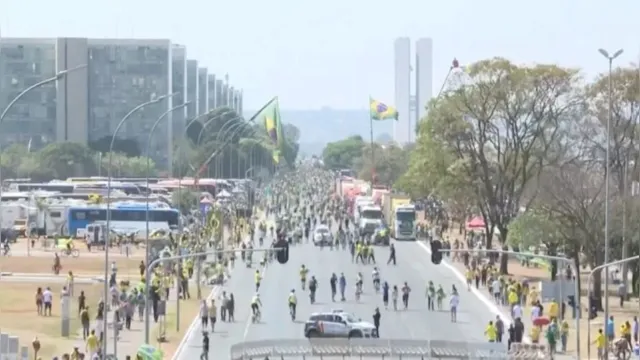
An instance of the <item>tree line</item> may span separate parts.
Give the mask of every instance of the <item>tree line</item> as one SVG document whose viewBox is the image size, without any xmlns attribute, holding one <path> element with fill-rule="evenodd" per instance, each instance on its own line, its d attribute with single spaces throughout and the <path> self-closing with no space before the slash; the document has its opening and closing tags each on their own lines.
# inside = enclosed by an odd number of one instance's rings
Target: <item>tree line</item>
<svg viewBox="0 0 640 360">
<path fill-rule="evenodd" d="M 329 142 L 323 150 L 322 157 L 325 167 L 332 170 L 352 169 L 361 178 L 370 182 L 373 174 L 375 183 L 391 187 L 406 170 L 410 153 L 412 146 L 401 147 L 391 142 L 386 143 L 376 142 L 372 144 L 363 140 L 362 136 L 356 135 L 334 142 Z"/>
<path fill-rule="evenodd" d="M 638 67 L 623 67 L 615 69 L 610 77 L 608 73 L 599 75 L 593 82 L 585 82 L 584 74 L 578 69 L 546 64 L 527 66 L 518 65 L 501 58 L 494 58 L 471 64 L 460 76 L 464 81 L 427 104 L 428 114 L 419 124 L 417 141 L 409 159 L 408 171 L 397 181 L 397 187 L 419 198 L 434 194 L 445 202 L 449 215 L 462 221 L 472 214 L 481 214 L 486 220 L 487 245 L 491 247 L 494 233 L 504 250 L 510 246 L 517 250 L 545 247 L 548 254 L 566 256 L 574 260 L 577 268 L 587 265 L 593 268 L 604 263 L 605 183 L 605 169 L 609 168 L 610 261 L 639 254 L 640 234 L 638 222 L 633 220 L 640 209 L 636 188 L 640 173 L 640 134 L 638 125 L 640 110 L 640 87 Z M 638 262 L 630 264 L 634 279 L 634 288 L 637 293 Z M 594 276 L 594 293 L 601 294 L 600 276 Z M 500 266 L 503 273 L 508 272 L 507 257 L 503 255 Z M 610 99 L 612 106 L 610 128 L 607 132 Z M 607 142 L 610 150 L 608 164 L 606 160 Z M 612 85 L 611 99 L 609 92 L 609 81 Z"/>
<path fill-rule="evenodd" d="M 185 136 L 175 139 L 174 158 L 174 176 L 194 176 L 198 169 L 204 165 L 203 177 L 213 176 L 221 178 L 242 178 L 246 175 L 253 176 L 261 172 L 274 170 L 274 163 L 272 146 L 266 137 L 266 130 L 259 124 L 250 124 L 237 114 L 227 109 L 219 109 L 206 118 L 193 122 L 185 132 Z M 108 152 L 111 139 L 104 138 L 86 145 L 70 142 L 51 143 L 39 149 L 33 150 L 22 144 L 14 144 L 9 146 L 0 153 L 0 165 L 2 169 L 3 178 L 31 178 L 35 181 L 47 181 L 53 179 L 63 179 L 74 176 L 89 176 L 106 175 L 109 171 Z M 168 176 L 167 169 L 160 169 L 155 162 L 140 152 L 138 144 L 128 139 L 116 139 L 111 164 L 111 174 L 120 177 Z M 285 124 L 283 130 L 286 141 L 279 166 L 294 166 L 298 152 L 299 130 L 293 125 Z M 207 164 L 203 163 L 214 152 L 218 154 Z"/>
</svg>

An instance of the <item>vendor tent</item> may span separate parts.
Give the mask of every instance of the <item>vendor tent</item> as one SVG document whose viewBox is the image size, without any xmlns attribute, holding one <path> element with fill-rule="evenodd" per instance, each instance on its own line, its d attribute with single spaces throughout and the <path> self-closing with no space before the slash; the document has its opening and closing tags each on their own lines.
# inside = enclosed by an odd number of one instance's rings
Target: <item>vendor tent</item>
<svg viewBox="0 0 640 360">
<path fill-rule="evenodd" d="M 485 223 L 483 218 L 481 217 L 474 217 L 466 223 L 466 227 L 469 229 L 484 229 L 485 227 Z"/>
</svg>

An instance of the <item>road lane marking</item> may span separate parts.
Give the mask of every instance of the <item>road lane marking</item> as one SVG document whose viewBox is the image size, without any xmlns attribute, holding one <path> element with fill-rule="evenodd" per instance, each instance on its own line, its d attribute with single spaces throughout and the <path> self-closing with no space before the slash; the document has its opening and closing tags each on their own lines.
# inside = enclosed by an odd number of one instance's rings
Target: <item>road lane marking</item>
<svg viewBox="0 0 640 360">
<path fill-rule="evenodd" d="M 489 310 L 496 315 L 501 317 L 505 325 L 505 328 L 508 328 L 512 323 L 511 316 L 506 316 L 504 312 L 497 307 L 495 303 L 479 290 L 474 287 L 471 287 L 471 291 Z M 462 284 L 466 287 L 466 279 L 464 275 L 456 268 L 443 259 L 440 265 L 434 265 L 437 266 L 444 266 L 454 274 Z M 415 242 L 424 250 L 429 254 L 431 254 L 431 249 L 424 242 L 419 241 Z M 524 337 L 524 343 L 528 342 L 528 337 Z"/>
<path fill-rule="evenodd" d="M 182 352 L 195 336 L 197 328 L 202 324 L 200 323 L 201 319 L 199 313 L 194 319 L 188 328 L 175 351 L 172 360 L 178 360 Z M 205 298 L 208 302 L 218 296 L 219 296 L 223 286 L 216 286 L 212 288 L 210 294 Z"/>
<path fill-rule="evenodd" d="M 246 341 L 246 339 L 250 330 L 252 323 L 253 312 L 252 308 L 249 314 L 243 335 L 243 341 Z M 261 276 L 260 289 L 262 289 L 264 285 L 265 275 L 266 271 L 268 267 L 266 262 L 262 269 L 261 274 L 260 272 Z M 252 300 L 254 295 L 251 295 L 251 299 L 249 300 Z M 260 311 L 264 310 L 261 307 Z M 255 286 L 255 282 L 253 285 Z"/>
</svg>

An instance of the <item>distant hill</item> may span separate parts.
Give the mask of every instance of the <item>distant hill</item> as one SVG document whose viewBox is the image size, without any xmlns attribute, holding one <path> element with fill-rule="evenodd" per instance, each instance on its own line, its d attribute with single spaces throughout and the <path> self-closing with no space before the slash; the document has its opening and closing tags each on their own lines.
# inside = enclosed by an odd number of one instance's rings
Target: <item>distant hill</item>
<svg viewBox="0 0 640 360">
<path fill-rule="evenodd" d="M 316 155 L 320 153 L 324 147 L 326 143 L 343 139 L 352 135 L 360 135 L 365 139 L 370 139 L 370 123 L 368 110 L 362 109 L 359 110 L 322 108 L 315 110 L 293 110 L 281 109 L 281 115 L 283 122 L 292 124 L 300 129 L 301 136 L 300 143 L 302 152 L 309 155 Z M 393 133 L 393 121 L 384 121 L 382 122 L 374 122 L 374 139 L 382 135 Z M 245 115 L 247 118 L 256 113 L 249 110 Z"/>
</svg>

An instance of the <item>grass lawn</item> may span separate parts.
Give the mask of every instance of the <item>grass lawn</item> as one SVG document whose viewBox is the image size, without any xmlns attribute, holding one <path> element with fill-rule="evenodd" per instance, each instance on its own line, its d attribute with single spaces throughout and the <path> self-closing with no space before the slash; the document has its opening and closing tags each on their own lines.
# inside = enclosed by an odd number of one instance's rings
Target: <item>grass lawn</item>
<svg viewBox="0 0 640 360">
<path fill-rule="evenodd" d="M 154 345 L 163 350 L 166 359 L 171 359 L 178 346 L 194 319 L 199 315 L 200 301 L 195 297 L 196 293 L 195 287 L 191 287 L 191 292 L 192 298 L 189 300 L 181 300 L 180 307 L 180 314 L 179 331 L 176 331 L 177 318 L 176 311 L 176 301 L 171 301 L 168 305 L 165 328 L 165 336 L 168 341 L 158 345 L 157 339 L 161 329 L 157 326 L 153 332 L 153 337 L 152 341 Z M 211 291 L 211 287 L 202 287 L 202 296 L 205 297 L 209 295 Z"/>
<path fill-rule="evenodd" d="M 77 311 L 77 294 L 84 290 L 87 300 L 87 304 L 90 309 L 90 315 L 94 316 L 97 303 L 101 297 L 103 287 L 99 284 L 75 284 L 76 297 L 71 302 L 71 337 L 61 337 L 61 321 L 60 317 L 61 311 L 59 297 L 63 284 L 51 284 L 32 282 L 0 282 L 2 289 L 2 296 L 0 296 L 0 328 L 2 332 L 19 337 L 21 345 L 27 345 L 32 353 L 31 342 L 37 337 L 41 344 L 41 349 L 38 355 L 45 359 L 50 359 L 54 356 L 59 356 L 66 352 L 70 352 L 74 346 L 79 346 L 84 351 L 84 344 L 78 334 L 81 327 Z M 37 314 L 35 304 L 35 293 L 38 286 L 44 288 L 48 286 L 54 294 L 54 299 L 51 317 L 44 317 Z M 29 354 L 32 359 L 33 354 Z"/>
<path fill-rule="evenodd" d="M 0 272 L 27 273 L 43 273 L 52 274 L 53 258 L 53 253 L 50 258 L 38 257 L 17 256 L 3 257 L 0 261 Z M 66 275 L 70 271 L 77 275 L 97 275 L 104 274 L 104 267 L 105 265 L 103 257 L 89 256 L 81 256 L 77 258 L 61 258 L 62 269 L 61 274 Z M 140 259 L 130 259 L 119 257 L 112 257 L 109 262 L 115 261 L 118 269 L 118 273 L 123 277 L 139 277 L 139 271 Z"/>
</svg>

